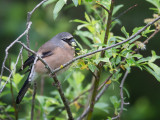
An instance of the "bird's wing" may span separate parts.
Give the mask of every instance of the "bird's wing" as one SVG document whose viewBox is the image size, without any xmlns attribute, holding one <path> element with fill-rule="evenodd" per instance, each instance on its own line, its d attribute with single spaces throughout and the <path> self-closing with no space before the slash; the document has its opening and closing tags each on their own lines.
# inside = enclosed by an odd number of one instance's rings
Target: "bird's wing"
<svg viewBox="0 0 160 120">
<path fill-rule="evenodd" d="M 29 66 L 33 63 L 35 59 L 35 55 L 31 55 L 24 63 L 20 70 L 19 71 L 19 72 L 23 70 L 28 66 Z M 53 51 L 45 51 L 44 53 L 43 51 L 41 57 L 43 58 L 53 55 Z M 27 71 L 28 73 L 28 70 Z"/>
<path fill-rule="evenodd" d="M 42 56 L 41 57 L 43 58 L 53 55 L 53 51 L 45 51 L 47 52 L 42 52 Z"/>
<path fill-rule="evenodd" d="M 23 70 L 28 66 L 29 66 L 34 62 L 35 58 L 34 54 L 33 56 L 32 54 L 24 63 L 20 70 L 19 71 L 19 72 Z"/>
</svg>

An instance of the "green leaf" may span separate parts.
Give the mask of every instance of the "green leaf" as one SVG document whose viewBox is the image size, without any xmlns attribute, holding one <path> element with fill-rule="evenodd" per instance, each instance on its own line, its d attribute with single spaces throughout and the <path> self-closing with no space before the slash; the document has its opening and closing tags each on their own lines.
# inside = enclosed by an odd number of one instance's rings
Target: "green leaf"
<svg viewBox="0 0 160 120">
<path fill-rule="evenodd" d="M 72 71 L 68 73 L 63 81 L 64 83 L 67 79 L 68 81 L 68 78 L 70 78 L 74 71 Z"/>
<path fill-rule="evenodd" d="M 138 31 L 144 27 L 144 26 L 140 27 L 135 27 L 132 32 L 133 32 L 132 36 L 133 35 L 138 32 Z"/>
<path fill-rule="evenodd" d="M 160 8 L 160 1 L 158 0 L 145 0 L 148 2 L 154 5 L 155 7 Z"/>
<path fill-rule="evenodd" d="M 143 57 L 143 56 L 139 54 L 135 54 L 131 56 L 134 57 L 135 57 L 139 59 Z"/>
<path fill-rule="evenodd" d="M 59 0 L 56 4 L 53 11 L 53 15 L 54 21 L 57 17 L 59 12 L 66 3 L 66 0 Z"/>
<path fill-rule="evenodd" d="M 24 75 L 19 75 L 21 74 L 17 73 L 13 76 L 13 81 L 14 81 L 17 86 L 22 79 L 23 79 Z"/>
<path fill-rule="evenodd" d="M 160 67 L 153 63 L 148 62 L 148 65 L 151 66 L 149 67 L 153 69 L 158 76 L 160 76 Z"/>
<path fill-rule="evenodd" d="M 91 21 L 87 13 L 85 11 L 85 18 L 88 22 L 92 22 Z"/>
<path fill-rule="evenodd" d="M 113 15 L 123 7 L 125 5 L 120 4 L 120 5 L 115 6 L 113 10 L 112 15 Z"/>
<path fill-rule="evenodd" d="M 151 74 L 160 82 L 160 76 L 155 73 L 152 69 L 144 65 L 143 67 L 147 70 L 145 71 L 147 71 Z"/>
<path fill-rule="evenodd" d="M 88 22 L 77 19 L 69 21 L 71 22 L 75 22 L 79 23 L 88 24 Z"/>
<path fill-rule="evenodd" d="M 58 0 L 47 0 L 49 1 L 44 2 L 42 6 L 45 7 L 50 4 Z"/>
<path fill-rule="evenodd" d="M 97 64 L 101 61 L 103 62 L 107 62 L 110 63 L 109 58 L 99 58 L 93 61 Z"/>
<path fill-rule="evenodd" d="M 88 64 L 89 69 L 93 72 L 96 70 L 98 70 L 98 68 L 93 64 Z"/>
<path fill-rule="evenodd" d="M 88 38 L 92 40 L 93 38 L 93 34 L 87 31 L 76 31 L 75 34 L 79 36 L 83 36 Z"/>
<path fill-rule="evenodd" d="M 120 104 L 120 102 L 116 96 L 113 96 L 111 97 L 110 98 L 111 103 L 114 105 L 114 108 L 118 108 Z"/>
<path fill-rule="evenodd" d="M 118 55 L 116 59 L 116 65 L 118 65 L 121 61 L 121 56 Z"/>
<path fill-rule="evenodd" d="M 77 0 L 72 0 L 75 6 L 77 7 L 78 6 L 78 2 L 80 1 Z"/>
<path fill-rule="evenodd" d="M 143 63 L 148 61 L 152 58 L 150 57 L 146 57 L 148 58 L 141 58 L 141 59 L 136 62 L 138 63 Z"/>
<path fill-rule="evenodd" d="M 129 38 L 129 34 L 126 30 L 124 26 L 121 28 L 122 33 L 127 37 L 125 38 Z"/>
<path fill-rule="evenodd" d="M 150 26 L 149 28 L 148 26 L 146 30 L 142 32 L 142 36 L 147 37 L 146 33 L 147 34 L 153 32 L 154 32 L 154 30 L 150 30 Z"/>
<path fill-rule="evenodd" d="M 74 72 L 73 75 L 73 79 L 76 80 L 76 84 L 79 85 L 77 84 L 81 84 L 85 77 L 83 73 L 82 75 L 82 73 L 78 71 L 79 72 Z"/>
<path fill-rule="evenodd" d="M 109 105 L 105 103 L 96 103 L 95 106 L 95 108 L 99 109 L 107 113 L 109 113 L 109 110 L 108 112 L 107 108 Z"/>
<path fill-rule="evenodd" d="M 77 26 L 77 30 L 79 30 L 85 27 L 88 28 L 86 27 L 90 25 L 88 24 L 82 24 Z"/>
<path fill-rule="evenodd" d="M 78 0 L 78 4 L 81 5 L 81 0 Z"/>
<path fill-rule="evenodd" d="M 133 42 L 141 37 L 141 35 L 137 35 L 137 36 L 130 40 L 129 43 L 133 43 Z"/>
<path fill-rule="evenodd" d="M 112 120 L 112 118 L 110 117 L 108 117 L 108 120 Z"/>
<path fill-rule="evenodd" d="M 149 62 L 154 62 L 155 60 L 160 58 L 160 56 L 157 56 L 155 51 L 152 50 L 151 52 L 152 54 L 151 60 L 150 58 Z"/>
</svg>

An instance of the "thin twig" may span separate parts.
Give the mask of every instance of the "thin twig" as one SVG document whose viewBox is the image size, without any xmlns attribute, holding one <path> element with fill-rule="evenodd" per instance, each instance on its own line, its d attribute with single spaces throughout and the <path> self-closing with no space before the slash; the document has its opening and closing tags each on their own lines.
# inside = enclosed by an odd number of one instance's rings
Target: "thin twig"
<svg viewBox="0 0 160 120">
<path fill-rule="evenodd" d="M 12 80 L 10 78 L 10 88 L 12 97 L 12 101 L 15 112 L 14 110 L 15 117 L 15 120 L 18 120 L 18 113 L 15 101 L 14 96 L 13 89 Z"/>
<path fill-rule="evenodd" d="M 6 61 L 8 57 L 8 50 L 20 39 L 28 32 L 31 26 L 32 22 L 29 22 L 29 24 L 26 30 L 15 40 L 5 49 L 5 58 L 4 58 L 1 70 L 0 82 L 0 86 L 1 86 L 1 82 L 3 74 Z M 2 91 L 1 89 L 0 94 Z"/>
<path fill-rule="evenodd" d="M 31 120 L 35 119 L 34 118 L 34 110 L 35 98 L 37 86 L 36 88 L 36 83 L 34 80 L 33 90 L 32 101 L 31 114 Z M 35 74 L 34 69 L 36 63 L 38 59 L 37 55 L 32 66 L 31 73 L 30 73 L 28 81 L 31 82 L 32 81 L 32 77 L 34 77 L 33 73 L 34 74 Z"/>
<path fill-rule="evenodd" d="M 111 84 L 106 84 L 103 88 L 98 94 L 95 99 L 95 102 L 97 102 L 104 93 L 109 86 Z M 81 116 L 77 118 L 77 120 L 81 120 L 88 114 L 90 107 L 89 105 L 86 110 L 83 112 Z"/>
<path fill-rule="evenodd" d="M 14 70 L 15 72 L 16 66 L 18 63 L 21 53 L 22 55 L 23 46 L 20 50 L 20 51 L 15 64 L 11 72 L 10 73 L 10 74 L 6 81 L 0 90 L 0 95 L 1 93 L 8 82 L 13 74 Z"/>
<path fill-rule="evenodd" d="M 12 71 L 8 68 L 9 67 L 4 66 L 4 68 L 10 72 Z"/>
<path fill-rule="evenodd" d="M 103 5 L 97 2 L 96 4 L 98 4 L 100 6 L 109 13 L 110 13 L 110 10 L 109 10 Z"/>
<path fill-rule="evenodd" d="M 124 105 L 128 105 L 130 103 L 125 103 L 124 101 L 123 90 L 123 86 L 126 79 L 128 75 L 128 71 L 126 69 L 126 71 L 121 82 L 120 86 L 120 90 L 121 102 L 121 106 L 120 111 L 118 115 L 114 117 L 112 117 L 112 120 L 115 120 L 121 117 L 123 111 Z M 109 120 L 108 118 L 107 120 Z"/>
<path fill-rule="evenodd" d="M 32 11 L 28 12 L 27 19 L 28 23 L 30 20 L 31 16 L 37 8 L 41 6 L 44 2 L 49 1 L 47 0 L 42 0 L 41 2 L 34 7 Z"/>
<path fill-rule="evenodd" d="M 91 120 L 92 115 L 95 103 L 95 99 L 97 95 L 99 83 L 100 82 L 100 78 L 102 70 L 102 67 L 104 63 L 103 62 L 99 62 L 99 64 L 97 66 L 98 69 L 95 80 L 93 84 L 94 87 L 93 90 L 91 97 L 90 104 L 89 112 L 87 118 L 87 120 Z M 112 15 L 114 4 L 114 0 L 111 0 L 110 10 L 109 10 L 107 23 L 106 26 L 105 35 L 103 44 L 104 44 L 106 45 L 108 41 L 108 39 L 110 28 L 112 22 L 111 17 L 112 19 Z M 101 56 L 99 57 L 104 58 L 105 54 L 105 53 L 104 49 L 102 52 L 101 50 Z"/>
<path fill-rule="evenodd" d="M 103 83 L 99 86 L 98 91 L 100 91 L 111 78 L 115 72 L 111 74 Z"/>
<path fill-rule="evenodd" d="M 135 5 L 134 5 L 130 7 L 126 10 L 118 15 L 117 17 L 112 20 L 112 23 L 114 21 L 126 13 L 130 10 L 138 6 L 137 5 L 136 3 Z"/>
<path fill-rule="evenodd" d="M 34 68 L 36 63 L 38 59 L 38 57 L 37 55 L 32 66 L 31 73 L 30 73 L 28 81 L 31 82 L 32 81 L 32 77 L 34 77 L 35 71 L 34 73 Z"/>
<path fill-rule="evenodd" d="M 34 81 L 33 90 L 32 101 L 31 114 L 31 120 L 34 120 L 34 111 L 35 99 L 37 87 L 36 81 Z"/>
<path fill-rule="evenodd" d="M 147 44 L 151 38 L 155 36 L 160 30 L 160 29 L 156 29 L 147 39 L 143 42 L 143 44 Z"/>
<path fill-rule="evenodd" d="M 34 13 L 37 8 L 41 6 L 44 2 L 48 1 L 49 0 L 44 0 L 42 1 L 34 7 L 32 11 L 28 12 L 27 17 L 27 25 L 26 23 L 27 27 L 28 27 L 32 14 Z M 29 35 L 29 30 L 26 34 L 27 46 L 29 48 L 30 48 L 30 44 Z M 30 56 L 30 52 L 28 52 L 28 56 Z"/>
<path fill-rule="evenodd" d="M 125 74 L 121 82 L 120 86 L 120 90 L 121 102 L 121 107 L 120 111 L 119 116 L 120 117 L 123 111 L 124 103 L 123 90 L 123 86 L 125 81 L 127 77 L 129 72 L 128 71 L 127 69 L 125 73 Z"/>
<path fill-rule="evenodd" d="M 103 90 L 101 90 L 101 93 L 98 94 L 96 98 L 100 98 L 101 95 L 103 94 L 104 90 L 106 90 L 106 87 L 108 87 L 110 84 L 105 84 L 113 74 L 110 75 L 109 78 L 107 78 L 104 83 L 102 83 L 102 85 L 101 84 L 98 90 L 100 90 L 103 87 Z M 148 41 L 160 31 L 159 29 L 156 29 L 156 31 L 153 34 L 151 34 L 151 36 L 148 37 L 148 39 L 147 39 L 143 42 L 145 44 L 148 43 Z M 87 114 L 89 112 L 89 105 L 86 110 L 81 116 L 76 119 L 79 120 L 83 119 Z M 118 116 L 112 117 L 112 120 L 115 120 L 116 119 L 119 118 L 119 115 Z M 125 103 L 123 102 L 123 105 L 128 105 L 129 103 Z M 124 81 L 125 79 L 122 80 L 122 84 L 124 84 Z M 117 67 L 118 68 L 120 67 L 120 65 Z M 122 60 L 125 61 L 126 59 Z M 96 99 L 96 102 L 97 102 L 97 99 Z M 139 48 L 138 48 L 139 49 Z M 103 86 L 104 86 L 104 87 Z"/>
<path fill-rule="evenodd" d="M 68 119 L 70 120 L 74 120 L 74 119 L 71 112 L 68 101 L 67 100 L 64 95 L 63 90 L 62 92 L 62 87 L 60 81 L 58 80 L 56 75 L 54 73 L 54 76 L 52 76 L 55 82 L 56 87 L 59 92 L 60 95 L 65 107 L 68 114 Z"/>
<path fill-rule="evenodd" d="M 41 79 L 41 83 L 40 94 L 43 95 L 44 89 L 44 76 L 42 76 Z"/>
</svg>

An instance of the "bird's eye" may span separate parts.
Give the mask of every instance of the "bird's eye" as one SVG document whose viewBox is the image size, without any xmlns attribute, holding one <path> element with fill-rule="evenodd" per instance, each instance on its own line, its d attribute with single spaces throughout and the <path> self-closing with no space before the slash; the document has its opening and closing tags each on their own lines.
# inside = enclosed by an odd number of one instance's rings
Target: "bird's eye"
<svg viewBox="0 0 160 120">
<path fill-rule="evenodd" d="M 63 41 L 68 42 L 73 38 L 62 38 Z"/>
<path fill-rule="evenodd" d="M 73 37 L 69 38 L 63 38 L 62 40 L 67 43 L 71 46 L 76 46 L 75 39 L 74 41 Z"/>
</svg>

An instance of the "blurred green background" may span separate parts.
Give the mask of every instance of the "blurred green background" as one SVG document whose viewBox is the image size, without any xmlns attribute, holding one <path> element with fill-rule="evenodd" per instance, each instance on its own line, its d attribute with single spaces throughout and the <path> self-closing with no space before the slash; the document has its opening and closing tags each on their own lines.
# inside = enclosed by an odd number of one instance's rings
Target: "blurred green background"
<svg viewBox="0 0 160 120">
<path fill-rule="evenodd" d="M 128 90 L 130 94 L 130 98 L 125 101 L 131 102 L 127 107 L 127 113 L 125 110 L 123 116 L 123 120 L 160 120 L 160 93 L 159 95 L 160 89 L 160 83 L 152 76 L 145 71 L 141 71 L 141 70 L 137 68 L 133 68 L 126 81 L 125 86 Z M 67 31 L 73 34 L 76 29 L 77 24 L 69 21 L 75 19 L 80 19 L 84 20 L 84 15 L 85 9 L 83 5 L 75 8 L 72 2 L 68 2 L 69 6 L 64 7 L 61 11 L 57 19 L 53 21 L 53 9 L 55 4 L 51 4 L 45 7 L 40 7 L 32 16 L 31 20 L 33 23 L 31 27 L 30 34 L 31 48 L 36 51 L 43 43 L 51 38 L 58 33 Z M 0 62 L 0 68 L 4 58 L 5 52 L 5 48 L 14 40 L 25 30 L 26 26 L 26 20 L 27 12 L 32 10 L 37 3 L 41 1 L 38 0 L 34 1 L 30 0 L 0 0 L 0 42 L 1 40 L 0 49 L 1 53 Z M 145 25 L 143 20 L 147 18 L 152 18 L 153 13 L 154 12 L 148 9 L 153 6 L 144 0 L 115 0 L 116 4 L 123 4 L 124 6 L 116 15 L 120 14 L 122 12 L 135 4 L 139 5 L 133 9 L 126 14 L 120 17 L 121 25 L 117 25 L 112 32 L 116 35 L 121 35 L 120 28 L 125 25 L 126 30 L 131 33 L 133 28 Z M 140 51 L 145 57 L 151 55 L 150 51 L 154 49 L 159 56 L 160 54 L 160 34 L 157 34 L 149 43 L 146 47 L 147 49 L 144 51 Z M 10 49 L 10 57 L 11 61 L 15 61 L 16 55 L 18 54 L 20 46 L 18 45 Z M 24 58 L 27 58 L 27 52 L 24 51 Z M 76 36 L 75 37 L 81 44 L 81 40 Z M 160 61 L 156 61 L 159 66 L 160 66 Z M 23 37 L 22 41 L 25 42 L 25 37 Z M 7 62 L 9 63 L 9 59 Z"/>
</svg>

